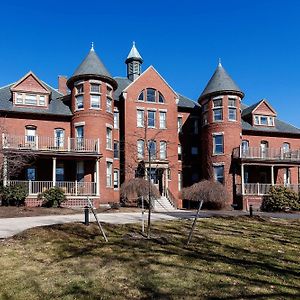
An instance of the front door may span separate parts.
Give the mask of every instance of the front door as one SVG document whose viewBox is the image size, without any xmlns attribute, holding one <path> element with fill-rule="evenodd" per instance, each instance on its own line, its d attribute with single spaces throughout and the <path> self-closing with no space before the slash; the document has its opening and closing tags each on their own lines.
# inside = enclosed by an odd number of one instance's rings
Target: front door
<svg viewBox="0 0 300 300">
<path fill-rule="evenodd" d="M 164 192 L 164 185 L 163 176 L 164 170 L 159 168 L 151 168 L 151 171 L 150 176 L 152 184 L 156 186 L 156 187 L 159 191 L 162 196 Z M 148 170 L 148 175 L 149 173 L 149 168 Z"/>
</svg>

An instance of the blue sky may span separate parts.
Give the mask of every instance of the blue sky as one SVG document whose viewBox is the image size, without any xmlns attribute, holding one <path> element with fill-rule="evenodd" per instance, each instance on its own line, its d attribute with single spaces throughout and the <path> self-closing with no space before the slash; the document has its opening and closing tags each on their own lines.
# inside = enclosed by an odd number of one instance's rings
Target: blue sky
<svg viewBox="0 0 300 300">
<path fill-rule="evenodd" d="M 143 70 L 152 64 L 175 90 L 193 99 L 197 99 L 214 71 L 220 56 L 225 68 L 245 93 L 244 104 L 251 104 L 266 97 L 277 111 L 279 117 L 288 122 L 300 127 L 300 77 L 299 73 L 300 67 L 300 1 L 255 0 L 249 1 L 242 0 L 212 1 L 160 1 L 156 0 L 148 1 L 58 1 L 6 1 L 1 4 L 0 33 L 0 86 L 16 81 L 30 70 L 36 73 L 40 78 L 53 86 L 57 86 L 57 75 L 61 74 L 70 76 L 89 50 L 92 40 L 98 54 L 113 76 L 125 76 L 125 66 L 124 61 L 130 49 L 133 39 L 144 59 Z"/>
</svg>

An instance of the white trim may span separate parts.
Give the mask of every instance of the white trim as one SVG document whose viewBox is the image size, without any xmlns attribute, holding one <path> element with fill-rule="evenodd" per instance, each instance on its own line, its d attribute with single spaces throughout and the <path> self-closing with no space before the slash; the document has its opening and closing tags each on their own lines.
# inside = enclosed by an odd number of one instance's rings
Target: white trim
<svg viewBox="0 0 300 300">
<path fill-rule="evenodd" d="M 106 158 L 106 162 L 111 162 L 112 164 L 114 160 L 110 158 Z"/>
<path fill-rule="evenodd" d="M 214 163 L 211 165 L 216 166 L 223 166 L 226 164 L 223 162 L 217 162 L 219 163 Z"/>
<path fill-rule="evenodd" d="M 212 133 L 213 136 L 218 135 L 224 135 L 224 132 L 216 132 Z"/>
<path fill-rule="evenodd" d="M 114 127 L 114 126 L 108 123 L 104 124 L 107 125 L 105 126 L 111 129 L 115 128 Z"/>
<path fill-rule="evenodd" d="M 223 99 L 224 95 L 218 95 L 220 96 L 213 97 L 212 100 L 214 100 Z M 209 102 L 209 101 L 210 100 L 206 101 Z"/>
<path fill-rule="evenodd" d="M 167 112 L 169 110 L 165 109 L 159 109 L 159 112 Z"/>
<path fill-rule="evenodd" d="M 85 121 L 81 121 L 83 122 L 78 122 L 74 123 L 74 127 L 83 126 L 85 125 Z"/>
</svg>

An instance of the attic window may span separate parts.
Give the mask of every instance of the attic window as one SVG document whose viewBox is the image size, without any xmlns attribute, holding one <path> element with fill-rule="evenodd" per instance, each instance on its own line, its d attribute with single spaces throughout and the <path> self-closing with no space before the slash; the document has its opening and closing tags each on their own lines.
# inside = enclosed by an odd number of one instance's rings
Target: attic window
<svg viewBox="0 0 300 300">
<path fill-rule="evenodd" d="M 15 93 L 15 104 L 17 105 L 36 106 L 45 106 L 47 105 L 46 100 L 46 96 L 44 95 L 35 94 L 19 93 Z"/>
<path fill-rule="evenodd" d="M 255 125 L 268 126 L 274 126 L 274 117 L 272 116 L 256 115 L 254 117 L 254 123 Z"/>
</svg>

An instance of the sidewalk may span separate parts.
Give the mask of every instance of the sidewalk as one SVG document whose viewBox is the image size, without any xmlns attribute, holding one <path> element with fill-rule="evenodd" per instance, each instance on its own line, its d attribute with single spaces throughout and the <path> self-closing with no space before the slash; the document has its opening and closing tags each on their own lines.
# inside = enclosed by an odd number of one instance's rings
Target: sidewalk
<svg viewBox="0 0 300 300">
<path fill-rule="evenodd" d="M 12 236 L 29 228 L 41 226 L 74 222 L 84 222 L 84 214 L 75 214 L 73 215 L 55 215 L 31 217 L 6 218 L 0 219 L 0 239 L 6 238 Z M 98 214 L 99 221 L 104 223 L 117 224 L 125 224 L 141 222 L 142 218 L 141 213 L 137 212 L 133 212 L 131 213 L 104 213 Z M 152 220 L 155 221 L 164 220 L 185 219 L 194 218 L 196 211 L 188 211 L 178 210 L 168 212 L 152 213 Z M 201 211 L 199 217 L 204 218 L 216 216 L 245 216 L 250 214 L 243 211 Z M 276 213 L 254 212 L 254 215 L 273 218 L 294 219 L 300 219 L 300 213 Z M 94 216 L 90 213 L 90 220 L 91 222 L 95 221 Z M 146 222 L 148 214 L 145 213 L 144 218 Z"/>
</svg>

